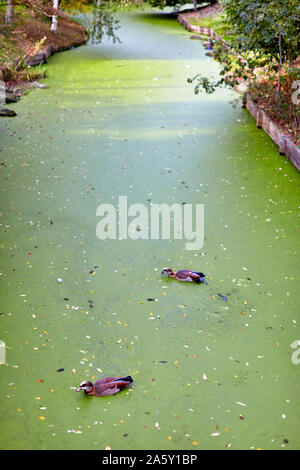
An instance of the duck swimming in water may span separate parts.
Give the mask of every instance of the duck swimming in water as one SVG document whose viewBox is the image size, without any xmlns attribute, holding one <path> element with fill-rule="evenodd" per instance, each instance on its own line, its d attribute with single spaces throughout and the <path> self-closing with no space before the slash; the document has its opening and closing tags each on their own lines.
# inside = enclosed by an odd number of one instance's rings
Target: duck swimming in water
<svg viewBox="0 0 300 470">
<path fill-rule="evenodd" d="M 206 283 L 205 279 L 205 274 L 191 270 L 187 269 L 180 270 L 175 273 L 171 268 L 166 267 L 162 270 L 161 275 L 170 277 L 176 279 L 180 281 L 189 282 L 196 282 L 198 285 L 200 282 L 205 283 Z"/>
<path fill-rule="evenodd" d="M 126 377 L 108 377 L 102 378 L 93 383 L 89 381 L 83 381 L 79 386 L 76 391 L 78 392 L 84 390 L 85 394 L 92 396 L 102 397 L 106 396 L 113 395 L 119 392 L 128 385 L 134 381 L 130 376 Z"/>
</svg>

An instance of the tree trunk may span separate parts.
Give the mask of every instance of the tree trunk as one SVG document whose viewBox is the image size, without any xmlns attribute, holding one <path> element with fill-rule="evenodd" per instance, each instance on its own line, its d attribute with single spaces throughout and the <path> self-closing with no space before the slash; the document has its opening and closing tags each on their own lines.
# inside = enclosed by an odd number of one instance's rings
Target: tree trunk
<svg viewBox="0 0 300 470">
<path fill-rule="evenodd" d="M 197 11 L 197 0 L 193 0 L 194 10 Z"/>
<path fill-rule="evenodd" d="M 281 39 L 281 33 L 279 33 L 278 43 L 279 49 L 279 59 L 278 78 L 278 82 L 276 92 L 276 96 L 275 101 L 277 106 L 279 102 L 279 96 L 281 85 L 281 78 L 282 62 L 282 58 Z"/>
<path fill-rule="evenodd" d="M 5 14 L 4 19 L 5 22 L 7 23 L 11 23 L 13 19 L 14 15 L 14 5 L 12 4 L 12 0 L 7 0 L 7 5 Z"/>
<path fill-rule="evenodd" d="M 288 62 L 288 71 L 289 69 L 288 76 L 288 82 L 289 96 L 291 96 L 291 99 L 289 101 L 289 112 L 291 124 L 292 129 L 295 131 L 300 128 L 300 115 L 297 115 L 297 106 L 300 105 L 300 99 L 297 100 L 293 95 L 293 89 L 297 87 L 298 86 L 299 91 L 296 90 L 296 95 L 300 95 L 300 80 L 293 80 L 293 76 L 291 71 L 294 65 L 294 61 L 289 57 Z"/>
<path fill-rule="evenodd" d="M 57 15 L 53 14 L 52 16 L 51 31 L 55 32 L 56 34 L 57 30 L 57 24 L 58 20 L 57 19 Z M 53 0 L 53 9 L 58 9 L 58 6 L 59 0 Z"/>
</svg>

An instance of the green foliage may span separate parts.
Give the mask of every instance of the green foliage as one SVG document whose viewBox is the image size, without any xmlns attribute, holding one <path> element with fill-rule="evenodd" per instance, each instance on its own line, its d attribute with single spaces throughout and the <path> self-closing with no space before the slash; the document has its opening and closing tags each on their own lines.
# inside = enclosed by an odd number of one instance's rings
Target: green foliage
<svg viewBox="0 0 300 470">
<path fill-rule="evenodd" d="M 241 43 L 240 48 L 251 50 L 259 50 L 278 58 L 279 54 L 278 38 L 281 37 L 281 46 L 282 60 L 294 60 L 300 53 L 300 37 L 299 33 L 300 25 L 300 4 L 298 0 L 223 0 L 222 4 L 226 12 L 227 18 L 233 26 L 234 32 L 240 36 Z"/>
<path fill-rule="evenodd" d="M 236 40 L 237 35 L 233 33 L 233 29 L 227 18 L 225 14 L 219 14 L 215 15 L 210 15 L 198 18 L 197 16 L 189 18 L 189 22 L 194 25 L 199 25 L 203 27 L 211 28 L 220 36 L 227 42 Z"/>
<path fill-rule="evenodd" d="M 61 0 L 58 8 L 68 11 L 88 12 L 95 2 L 94 0 Z"/>
<path fill-rule="evenodd" d="M 268 95 L 280 112 L 285 113 L 292 128 L 299 122 L 299 112 L 293 104 L 291 99 L 292 89 L 292 83 L 296 78 L 299 71 L 293 63 L 300 54 L 300 5 L 299 0 L 223 0 L 222 5 L 226 15 L 226 21 L 231 25 L 232 35 L 229 40 L 221 34 L 227 43 L 226 47 L 216 44 L 216 58 L 222 63 L 221 78 L 217 81 L 211 81 L 200 73 L 187 81 L 196 82 L 195 94 L 202 90 L 208 93 L 213 93 L 218 86 L 235 86 L 244 80 L 247 84 L 251 93 L 261 93 L 269 87 L 265 81 L 269 80 L 272 85 L 272 92 Z M 264 76 L 260 84 L 260 74 Z"/>
<path fill-rule="evenodd" d="M 194 89 L 195 94 L 199 94 L 198 93 L 203 91 L 204 90 L 207 94 L 211 94 L 214 93 L 217 88 L 221 86 L 224 82 L 224 78 L 219 79 L 221 80 L 216 81 L 212 81 L 206 77 L 201 74 L 197 74 L 196 76 L 187 79 L 188 83 L 193 83 L 194 81 L 198 81 L 197 82 Z"/>
<path fill-rule="evenodd" d="M 144 3 L 144 0 L 84 0 L 61 0 L 60 4 L 60 8 L 70 11 L 89 12 L 93 10 L 95 6 L 108 8 L 120 9 Z"/>
</svg>

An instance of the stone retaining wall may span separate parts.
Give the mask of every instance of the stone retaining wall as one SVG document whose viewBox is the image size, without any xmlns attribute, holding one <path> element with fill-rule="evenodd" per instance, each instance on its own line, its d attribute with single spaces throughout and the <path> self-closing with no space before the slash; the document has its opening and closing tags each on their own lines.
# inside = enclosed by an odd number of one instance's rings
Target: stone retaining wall
<svg viewBox="0 0 300 470">
<path fill-rule="evenodd" d="M 246 107 L 256 121 L 257 128 L 262 128 L 270 136 L 274 143 L 278 146 L 280 154 L 285 155 L 287 159 L 291 161 L 296 168 L 300 171 L 300 150 L 292 140 L 286 135 L 282 132 L 275 122 L 270 119 L 263 109 L 256 104 L 247 95 Z"/>
<path fill-rule="evenodd" d="M 60 51 L 68 50 L 72 47 L 78 47 L 86 43 L 87 39 L 88 39 L 88 35 L 86 33 L 86 37 L 83 40 L 72 43 L 72 46 L 68 46 L 56 47 L 52 45 L 49 46 L 44 49 L 39 53 L 33 56 L 28 56 L 24 58 L 24 61 L 27 66 L 33 66 L 40 65 L 47 62 L 48 57 L 53 54 L 57 52 L 62 52 Z"/>
<path fill-rule="evenodd" d="M 210 36 L 211 38 L 219 41 L 223 43 L 225 45 L 224 46 L 228 47 L 226 41 L 211 28 L 207 27 L 202 27 L 198 25 L 194 25 L 190 23 L 189 22 L 184 16 L 184 14 L 179 14 L 177 18 L 177 19 L 188 31 L 193 32 Z"/>
</svg>

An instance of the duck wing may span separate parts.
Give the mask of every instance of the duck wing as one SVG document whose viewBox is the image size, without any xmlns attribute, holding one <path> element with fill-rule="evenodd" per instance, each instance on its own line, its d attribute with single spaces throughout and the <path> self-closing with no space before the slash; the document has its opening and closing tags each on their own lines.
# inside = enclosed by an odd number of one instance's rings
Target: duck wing
<svg viewBox="0 0 300 470">
<path fill-rule="evenodd" d="M 105 385 L 109 383 L 114 383 L 119 381 L 123 381 L 127 383 L 132 383 L 133 381 L 133 380 L 130 375 L 126 377 L 105 377 L 98 380 L 94 382 L 94 386 L 101 385 Z"/>
<path fill-rule="evenodd" d="M 204 278 L 205 276 L 205 274 L 204 273 L 192 271 L 194 273 L 198 275 L 199 275 L 200 278 Z"/>
<path fill-rule="evenodd" d="M 194 272 L 193 270 L 193 273 L 197 275 L 198 276 L 199 276 L 198 278 L 199 282 L 197 283 L 201 282 L 205 284 L 207 284 L 206 280 L 203 278 L 205 278 L 205 274 L 201 272 Z"/>
<path fill-rule="evenodd" d="M 111 377 L 106 377 L 102 378 L 94 382 L 94 387 L 98 385 L 102 385 L 108 383 L 112 381 L 117 378 Z"/>
<path fill-rule="evenodd" d="M 103 390 L 102 389 L 100 393 L 98 392 L 97 391 L 97 395 L 102 397 L 106 396 L 110 396 L 115 394 L 121 391 L 121 389 L 116 387 L 112 388 L 108 388 Z"/>
<path fill-rule="evenodd" d="M 131 376 L 126 376 L 128 377 L 118 377 L 113 379 L 114 382 L 125 381 L 123 382 L 132 383 L 133 381 L 133 380 Z"/>
<path fill-rule="evenodd" d="M 183 269 L 176 272 L 176 277 L 179 279 L 185 280 L 186 278 L 190 277 L 190 276 L 192 273 L 192 271 L 185 269 Z"/>
<path fill-rule="evenodd" d="M 109 378 L 110 380 L 105 382 L 101 382 L 102 378 L 101 380 L 94 383 L 94 387 L 95 393 L 99 396 L 105 396 L 112 395 L 117 393 L 123 388 L 130 384 L 133 380 L 129 377 L 124 378 L 118 377 L 114 377 L 116 378 Z"/>
<path fill-rule="evenodd" d="M 200 282 L 205 282 L 202 280 L 205 275 L 203 273 L 197 272 L 191 270 L 185 269 L 184 269 L 176 272 L 176 277 L 181 280 L 186 280 L 199 283 Z"/>
</svg>

